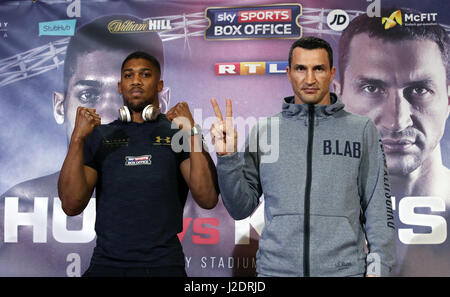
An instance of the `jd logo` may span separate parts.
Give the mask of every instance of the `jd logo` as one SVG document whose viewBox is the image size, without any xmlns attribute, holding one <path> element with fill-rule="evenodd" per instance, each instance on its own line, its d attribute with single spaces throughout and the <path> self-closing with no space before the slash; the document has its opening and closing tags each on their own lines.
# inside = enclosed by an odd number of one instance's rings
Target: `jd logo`
<svg viewBox="0 0 450 297">
<path fill-rule="evenodd" d="M 335 31 L 341 31 L 345 29 L 348 26 L 349 22 L 349 17 L 347 13 L 343 10 L 337 9 L 336 10 L 332 10 L 327 16 L 327 23 L 330 28 Z"/>
</svg>

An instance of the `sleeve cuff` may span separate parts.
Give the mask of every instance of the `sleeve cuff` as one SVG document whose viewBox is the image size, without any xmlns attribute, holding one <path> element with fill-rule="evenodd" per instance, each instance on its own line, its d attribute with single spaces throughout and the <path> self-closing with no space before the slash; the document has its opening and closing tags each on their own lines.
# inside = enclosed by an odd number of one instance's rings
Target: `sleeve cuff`
<svg viewBox="0 0 450 297">
<path fill-rule="evenodd" d="M 217 159 L 217 166 L 226 166 L 235 165 L 237 161 L 239 163 L 241 160 L 241 154 L 238 153 L 240 152 L 236 152 L 230 155 L 220 155 L 216 153 Z"/>
<path fill-rule="evenodd" d="M 376 253 L 370 253 L 367 255 L 366 262 L 367 264 L 366 275 L 371 275 L 379 277 L 386 277 L 390 276 L 390 273 L 392 269 L 388 266 L 382 263 L 381 264 L 380 256 Z"/>
</svg>

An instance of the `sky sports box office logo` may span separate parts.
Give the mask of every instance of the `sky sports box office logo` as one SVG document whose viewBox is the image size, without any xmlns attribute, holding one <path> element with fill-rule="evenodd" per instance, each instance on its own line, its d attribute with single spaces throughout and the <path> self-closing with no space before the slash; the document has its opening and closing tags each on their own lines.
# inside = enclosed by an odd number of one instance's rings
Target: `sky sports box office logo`
<svg viewBox="0 0 450 297">
<path fill-rule="evenodd" d="M 210 23 L 208 27 L 205 31 L 205 39 L 210 40 L 230 40 L 253 39 L 278 38 L 291 39 L 301 38 L 302 34 L 302 29 L 297 20 L 302 13 L 302 6 L 299 4 L 281 4 L 279 5 L 270 5 L 246 7 L 217 7 L 207 8 L 205 14 Z"/>
</svg>

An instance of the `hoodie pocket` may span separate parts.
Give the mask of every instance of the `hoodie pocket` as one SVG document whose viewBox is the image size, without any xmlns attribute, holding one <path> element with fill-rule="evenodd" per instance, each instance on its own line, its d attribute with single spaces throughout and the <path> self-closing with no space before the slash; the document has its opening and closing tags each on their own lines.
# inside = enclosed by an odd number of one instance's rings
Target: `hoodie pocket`
<svg viewBox="0 0 450 297">
<path fill-rule="evenodd" d="M 282 215 L 275 215 L 271 220 L 267 222 L 259 241 L 259 247 L 257 255 L 258 274 L 259 273 L 275 276 L 288 276 L 301 275 L 301 263 L 303 248 L 303 242 L 300 235 L 303 233 L 303 215 L 295 214 L 284 214 Z"/>
<path fill-rule="evenodd" d="M 310 232 L 310 251 L 311 275 L 334 276 L 342 276 L 355 274 L 364 272 L 364 254 L 362 242 L 358 242 L 358 237 L 352 227 L 347 217 L 343 216 L 335 216 L 311 215 Z"/>
</svg>

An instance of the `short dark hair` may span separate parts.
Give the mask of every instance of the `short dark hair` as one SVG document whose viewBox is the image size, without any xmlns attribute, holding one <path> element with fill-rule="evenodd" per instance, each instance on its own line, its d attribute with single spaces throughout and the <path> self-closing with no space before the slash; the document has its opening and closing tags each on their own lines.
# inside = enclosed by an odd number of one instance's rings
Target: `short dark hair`
<svg viewBox="0 0 450 297">
<path fill-rule="evenodd" d="M 143 23 L 143 20 L 131 15 L 108 15 L 96 19 L 91 22 L 86 24 L 79 28 L 75 34 L 70 39 L 66 52 L 64 63 L 64 94 L 67 95 L 68 82 L 76 70 L 77 59 L 82 56 L 100 50 L 124 52 L 126 54 L 137 51 L 143 51 L 151 54 L 158 60 L 161 66 L 160 69 L 163 69 L 164 61 L 164 52 L 161 38 L 157 32 L 120 33 L 113 33 L 108 30 L 108 24 L 115 21 L 133 21 L 136 23 Z"/>
<path fill-rule="evenodd" d="M 439 48 L 446 72 L 447 82 L 450 78 L 449 59 L 450 55 L 449 36 L 439 24 L 433 25 L 413 26 L 397 25 L 387 30 L 385 30 L 379 17 L 368 17 L 367 14 L 361 14 L 352 20 L 349 24 L 347 28 L 343 31 L 339 40 L 339 57 L 338 61 L 339 67 L 339 76 L 342 87 L 344 83 L 344 74 L 348 63 L 350 51 L 349 47 L 353 37 L 358 34 L 366 33 L 371 38 L 377 38 L 382 41 L 391 42 L 397 42 L 407 40 L 429 40 L 435 42 Z M 407 8 L 397 8 L 381 8 L 381 15 L 387 17 L 396 10 L 399 10 L 403 13 L 420 13 L 420 11 Z"/>
<path fill-rule="evenodd" d="M 128 55 L 124 60 L 121 67 L 121 72 L 123 71 L 125 63 L 130 60 L 133 59 L 144 59 L 150 62 L 151 63 L 158 69 L 159 73 L 161 73 L 161 69 L 159 61 L 153 56 L 146 52 L 141 51 L 137 51 Z"/>
<path fill-rule="evenodd" d="M 329 43 L 323 39 L 312 36 L 308 36 L 299 39 L 294 42 L 291 46 L 289 53 L 289 67 L 291 67 L 291 64 L 293 52 L 296 47 L 299 47 L 310 50 L 315 49 L 325 49 L 327 52 L 330 65 L 330 70 L 333 66 L 333 52 L 331 47 Z"/>
</svg>

